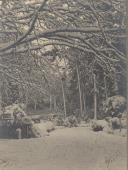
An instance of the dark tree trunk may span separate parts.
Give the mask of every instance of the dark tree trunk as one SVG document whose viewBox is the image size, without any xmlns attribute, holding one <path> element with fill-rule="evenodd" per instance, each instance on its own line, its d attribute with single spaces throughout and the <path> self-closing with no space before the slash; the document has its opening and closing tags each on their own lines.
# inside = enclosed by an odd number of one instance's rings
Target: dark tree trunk
<svg viewBox="0 0 128 170">
<path fill-rule="evenodd" d="M 79 95 L 80 107 L 80 116 L 82 117 L 83 116 L 83 112 L 82 99 L 82 94 L 81 89 L 80 76 L 79 71 L 78 64 L 76 64 L 76 69 L 78 82 Z"/>
<path fill-rule="evenodd" d="M 107 101 L 108 96 L 107 91 L 107 86 L 106 77 L 104 77 L 104 81 L 105 93 L 105 98 Z"/>
<path fill-rule="evenodd" d="M 28 87 L 26 87 L 26 91 L 25 102 L 25 109 L 27 113 L 28 105 L 29 94 L 28 91 Z"/>
<path fill-rule="evenodd" d="M 51 113 L 52 109 L 52 97 L 51 93 L 49 97 L 50 109 L 49 107 Z"/>
<path fill-rule="evenodd" d="M 34 103 L 34 109 L 36 112 L 37 108 L 37 100 L 35 98 Z"/>
<path fill-rule="evenodd" d="M 96 75 L 94 73 L 94 119 L 97 120 L 97 93 L 96 80 Z"/>
<path fill-rule="evenodd" d="M 66 119 L 67 113 L 66 104 L 66 100 L 64 87 L 64 83 L 62 79 L 61 80 L 61 85 L 62 89 L 63 101 L 64 111 L 64 115 Z"/>
<path fill-rule="evenodd" d="M 83 93 L 83 105 L 84 117 L 86 114 L 86 96 L 84 91 Z"/>
<path fill-rule="evenodd" d="M 54 96 L 54 110 L 56 113 L 57 109 L 57 105 L 56 100 L 56 96 Z"/>
</svg>

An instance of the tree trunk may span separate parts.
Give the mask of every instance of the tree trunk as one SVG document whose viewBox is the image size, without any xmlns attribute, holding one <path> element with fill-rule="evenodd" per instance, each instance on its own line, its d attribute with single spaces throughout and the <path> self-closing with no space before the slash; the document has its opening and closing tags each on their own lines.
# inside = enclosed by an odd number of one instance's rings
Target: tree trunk
<svg viewBox="0 0 128 170">
<path fill-rule="evenodd" d="M 37 100 L 35 98 L 34 103 L 34 109 L 36 112 L 37 108 Z"/>
<path fill-rule="evenodd" d="M 57 61 L 56 65 L 57 63 L 56 67 L 57 65 L 58 73 L 60 78 L 61 84 L 62 94 L 63 100 L 64 114 L 65 119 L 67 115 L 66 101 L 66 97 L 64 87 L 65 75 L 63 71 L 63 76 L 61 73 L 58 66 L 59 63 Z"/>
<path fill-rule="evenodd" d="M 118 95 L 119 91 L 118 87 L 117 76 L 116 72 L 115 70 L 114 81 L 114 85 L 115 95 Z"/>
<path fill-rule="evenodd" d="M 77 74 L 78 84 L 79 94 L 80 108 L 80 115 L 82 118 L 83 113 L 82 100 L 81 86 L 80 81 L 79 69 L 77 64 L 76 63 L 76 68 Z"/>
<path fill-rule="evenodd" d="M 49 97 L 50 107 L 50 112 L 52 112 L 52 97 L 51 93 Z"/>
<path fill-rule="evenodd" d="M 94 119 L 97 120 L 97 93 L 96 80 L 96 75 L 94 73 Z"/>
<path fill-rule="evenodd" d="M 83 93 L 83 105 L 84 117 L 86 114 L 86 96 L 84 91 Z"/>
<path fill-rule="evenodd" d="M 2 88 L 1 90 L 2 82 L 0 79 L 0 116 L 2 113 L 2 96 L 1 92 Z"/>
<path fill-rule="evenodd" d="M 26 95 L 25 108 L 26 112 L 27 112 L 28 106 L 28 95 L 29 95 L 28 91 L 28 87 L 26 87 Z"/>
<path fill-rule="evenodd" d="M 56 97 L 55 95 L 54 97 L 54 109 L 55 113 L 57 110 Z"/>
<path fill-rule="evenodd" d="M 64 111 L 64 115 L 66 119 L 67 114 L 66 105 L 66 100 L 65 96 L 64 83 L 62 79 L 61 80 L 61 85 L 62 89 L 63 101 Z"/>
<path fill-rule="evenodd" d="M 104 77 L 104 81 L 105 91 L 105 98 L 107 101 L 108 96 L 107 91 L 107 86 L 106 77 Z"/>
<path fill-rule="evenodd" d="M 4 73 L 0 73 L 0 116 L 3 112 L 3 105 L 2 107 L 3 103 L 2 96 L 3 89 L 2 89 L 4 78 Z"/>
</svg>

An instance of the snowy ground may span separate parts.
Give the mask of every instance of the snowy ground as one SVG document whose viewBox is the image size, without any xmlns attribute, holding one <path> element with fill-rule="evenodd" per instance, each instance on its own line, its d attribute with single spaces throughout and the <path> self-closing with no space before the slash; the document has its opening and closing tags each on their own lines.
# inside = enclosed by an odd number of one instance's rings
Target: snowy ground
<svg viewBox="0 0 128 170">
<path fill-rule="evenodd" d="M 96 133 L 91 131 L 86 127 L 80 127 L 76 128 L 66 128 L 58 129 L 49 134 L 51 135 L 44 138 L 34 139 L 11 140 L 3 139 L 0 140 L 0 170 L 126 170 L 127 155 L 126 152 L 126 137 L 123 137 L 115 135 L 108 134 L 101 132 Z"/>
</svg>

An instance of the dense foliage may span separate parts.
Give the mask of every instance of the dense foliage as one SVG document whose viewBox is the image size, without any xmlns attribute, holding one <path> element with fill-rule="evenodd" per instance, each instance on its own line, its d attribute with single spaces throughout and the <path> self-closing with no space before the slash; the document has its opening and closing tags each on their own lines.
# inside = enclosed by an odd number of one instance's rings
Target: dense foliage
<svg viewBox="0 0 128 170">
<path fill-rule="evenodd" d="M 103 0 L 89 1 L 81 0 L 77 1 L 73 0 L 53 0 L 35 1 L 30 0 L 26 1 L 8 0 L 2 0 L 0 7 L 0 35 L 1 39 L 0 46 L 0 68 L 1 104 L 6 105 L 16 102 L 21 102 L 25 103 L 27 107 L 38 109 L 42 109 L 48 106 L 51 111 L 61 111 L 65 113 L 65 117 L 68 114 L 74 113 L 81 116 L 88 114 L 91 118 L 98 110 L 100 117 L 103 113 L 103 103 L 107 98 L 118 94 L 125 95 L 126 81 L 125 73 L 126 69 L 125 46 L 125 33 L 126 17 L 125 0 L 118 0 L 120 1 L 113 0 L 107 1 Z"/>
</svg>

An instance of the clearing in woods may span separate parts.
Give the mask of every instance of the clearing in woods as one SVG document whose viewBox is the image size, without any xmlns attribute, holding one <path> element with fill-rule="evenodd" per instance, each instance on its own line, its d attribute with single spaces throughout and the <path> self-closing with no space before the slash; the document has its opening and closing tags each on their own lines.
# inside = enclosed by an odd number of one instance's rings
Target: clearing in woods
<svg viewBox="0 0 128 170">
<path fill-rule="evenodd" d="M 54 131 L 48 136 L 43 138 L 35 139 L 10 140 L 5 139 L 0 141 L 0 169 L 3 170 L 115 170 L 113 169 L 120 170 L 126 170 L 127 155 L 126 152 L 126 138 L 124 137 L 108 134 L 101 132 L 96 133 L 91 131 L 86 127 L 80 127 L 78 128 L 68 128 L 58 129 Z"/>
</svg>

